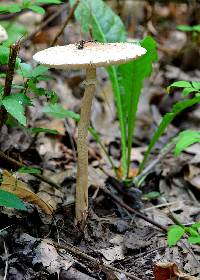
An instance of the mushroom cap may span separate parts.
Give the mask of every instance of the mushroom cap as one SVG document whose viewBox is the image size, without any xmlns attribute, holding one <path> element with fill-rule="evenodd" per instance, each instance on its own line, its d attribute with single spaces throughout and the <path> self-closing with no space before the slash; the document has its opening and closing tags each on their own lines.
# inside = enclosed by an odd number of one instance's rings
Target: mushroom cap
<svg viewBox="0 0 200 280">
<path fill-rule="evenodd" d="M 71 44 L 64 46 L 57 46 L 48 48 L 44 50 L 40 51 L 33 56 L 34 60 L 41 64 L 52 68 L 63 69 L 77 69 L 94 68 L 103 66 L 107 66 L 117 64 L 121 64 L 126 63 L 135 59 L 145 54 L 147 50 L 137 44 L 129 43 L 103 43 L 91 42 L 87 42 L 83 44 L 83 48 L 79 48 L 79 44 Z"/>
</svg>

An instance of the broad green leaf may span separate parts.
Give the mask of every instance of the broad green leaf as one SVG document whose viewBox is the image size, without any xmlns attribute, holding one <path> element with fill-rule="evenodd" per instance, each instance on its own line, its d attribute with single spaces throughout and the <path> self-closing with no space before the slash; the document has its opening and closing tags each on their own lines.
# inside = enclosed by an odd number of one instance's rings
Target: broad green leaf
<svg viewBox="0 0 200 280">
<path fill-rule="evenodd" d="M 47 114 L 56 118 L 61 118 L 59 119 L 67 118 L 71 118 L 75 120 L 75 121 L 79 121 L 80 117 L 80 116 L 72 111 L 67 110 L 62 107 L 61 105 L 56 103 L 57 104 L 51 104 L 43 108 L 43 112 Z"/>
<path fill-rule="evenodd" d="M 184 25 L 179 25 L 178 24 L 177 29 L 184 32 L 189 32 L 193 31 L 193 27 L 192 26 Z"/>
<path fill-rule="evenodd" d="M 22 167 L 19 169 L 18 170 L 19 173 L 32 174 L 41 174 L 41 169 L 37 168 L 26 167 Z"/>
<path fill-rule="evenodd" d="M 48 68 L 44 66 L 40 65 L 36 67 L 32 70 L 32 77 L 36 77 L 35 78 L 41 75 L 42 75 L 48 71 Z"/>
<path fill-rule="evenodd" d="M 185 232 L 189 234 L 191 236 L 195 237 L 199 236 L 199 234 L 196 229 L 195 229 L 191 227 L 185 227 Z"/>
<path fill-rule="evenodd" d="M 0 206 L 2 206 L 10 208 L 14 208 L 20 210 L 27 210 L 24 204 L 20 198 L 19 198 L 15 195 L 11 193 L 0 189 Z"/>
<path fill-rule="evenodd" d="M 186 81 L 178 81 L 173 83 L 169 86 L 172 87 L 186 88 L 190 88 L 191 87 L 191 83 Z"/>
<path fill-rule="evenodd" d="M 131 153 L 133 136 L 136 122 L 136 115 L 138 107 L 139 100 L 144 80 L 151 75 L 152 69 L 152 63 L 157 61 L 156 43 L 151 37 L 147 37 L 139 44 L 147 50 L 147 52 L 145 55 L 130 63 L 119 66 L 117 70 L 118 74 L 118 77 L 120 77 L 120 84 L 123 108 L 124 116 L 125 117 L 124 122 L 127 123 L 127 132 L 128 145 L 127 158 L 126 160 L 128 164 L 128 171 L 129 169 Z"/>
<path fill-rule="evenodd" d="M 194 82 L 191 82 L 193 87 L 198 90 L 200 90 L 200 82 L 192 81 Z"/>
<path fill-rule="evenodd" d="M 193 25 L 193 30 L 197 32 L 200 32 L 200 25 L 195 25 L 194 27 Z"/>
<path fill-rule="evenodd" d="M 197 237 L 192 236 L 188 238 L 188 242 L 192 244 L 200 244 L 200 235 Z"/>
<path fill-rule="evenodd" d="M 172 226 L 168 229 L 167 236 L 167 242 L 169 246 L 173 246 L 176 245 L 176 244 L 181 238 L 184 234 L 185 233 L 185 229 L 182 227 L 178 225 L 174 225 Z"/>
<path fill-rule="evenodd" d="M 93 36 L 97 41 L 102 42 L 121 42 L 126 40 L 126 34 L 124 26 L 121 20 L 111 9 L 108 5 L 101 0 L 81 0 L 79 5 L 76 10 L 75 14 L 76 18 L 80 23 L 84 33 L 89 32 L 89 29 L 92 27 Z M 75 2 L 75 0 L 70 0 L 70 4 L 73 5 Z"/>
<path fill-rule="evenodd" d="M 23 0 L 23 4 L 22 2 L 23 8 L 28 8 L 29 5 L 31 5 L 31 1 L 33 0 Z"/>
<path fill-rule="evenodd" d="M 199 229 L 200 227 L 200 221 L 196 223 L 191 226 L 191 227 L 195 229 Z"/>
<path fill-rule="evenodd" d="M 147 150 L 145 153 L 144 158 L 141 164 L 140 163 L 139 173 L 143 170 L 144 166 L 149 155 L 152 149 L 160 137 L 164 132 L 165 130 L 175 117 L 185 109 L 194 105 L 200 102 L 200 96 L 197 96 L 192 99 L 188 99 L 177 103 L 173 106 L 172 111 L 169 113 L 165 114 L 158 127 L 152 138 Z"/>
<path fill-rule="evenodd" d="M 58 134 L 60 133 L 56 130 L 49 129 L 45 128 L 32 128 L 30 131 L 35 134 L 36 133 L 43 133 L 54 134 Z"/>
<path fill-rule="evenodd" d="M 35 4 L 61 4 L 62 2 L 63 1 L 57 0 L 35 0 Z"/>
<path fill-rule="evenodd" d="M 9 12 L 12 13 L 16 13 L 21 11 L 21 6 L 18 4 L 11 4 L 8 9 Z"/>
<path fill-rule="evenodd" d="M 44 14 L 45 13 L 45 9 L 39 6 L 35 5 L 31 5 L 30 7 L 29 5 L 29 9 L 33 11 L 34 12 L 38 13 L 39 14 Z"/>
<path fill-rule="evenodd" d="M 17 119 L 18 122 L 24 126 L 26 125 L 26 118 L 24 114 L 24 106 L 22 105 L 22 101 L 20 100 L 18 95 L 17 94 L 13 94 L 9 96 L 8 96 L 3 99 L 2 103 L 8 113 L 16 119 Z"/>
<path fill-rule="evenodd" d="M 17 71 L 17 73 L 21 75 L 22 77 L 26 78 L 30 78 L 32 77 L 31 72 L 32 74 L 32 68 L 30 64 L 24 63 L 20 63 L 19 68 Z"/>
<path fill-rule="evenodd" d="M 10 50 L 8 47 L 4 46 L 0 46 L 0 64 L 3 65 L 8 63 Z"/>
<path fill-rule="evenodd" d="M 0 8 L 0 13 L 4 13 L 8 12 L 9 8 L 10 7 L 6 5 L 2 5 L 1 3 Z"/>
<path fill-rule="evenodd" d="M 193 92 L 198 91 L 194 88 L 190 87 L 188 88 L 184 88 L 182 93 L 184 97 L 185 96 L 186 96 Z"/>
<path fill-rule="evenodd" d="M 197 131 L 187 130 L 180 133 L 179 133 L 176 144 L 175 151 L 175 155 L 178 155 L 189 146 L 195 143 L 200 142 L 200 132 Z"/>
</svg>

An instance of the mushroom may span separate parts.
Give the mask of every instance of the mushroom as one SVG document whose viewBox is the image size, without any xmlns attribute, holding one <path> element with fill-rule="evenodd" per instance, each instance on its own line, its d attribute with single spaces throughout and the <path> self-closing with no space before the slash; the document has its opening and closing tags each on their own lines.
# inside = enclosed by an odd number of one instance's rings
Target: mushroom
<svg viewBox="0 0 200 280">
<path fill-rule="evenodd" d="M 78 136 L 77 143 L 78 163 L 77 170 L 76 193 L 76 219 L 81 228 L 83 229 L 86 219 L 88 211 L 88 142 L 87 137 L 91 111 L 92 102 L 95 90 L 96 78 L 96 68 L 104 66 L 104 67 L 116 64 L 121 64 L 129 62 L 146 53 L 145 49 L 138 45 L 129 43 L 100 43 L 88 41 L 88 42 L 81 41 L 79 44 L 71 44 L 64 46 L 56 46 L 40 51 L 33 56 L 34 60 L 41 64 L 52 68 L 68 70 L 71 69 L 86 69 L 86 79 L 84 83 L 85 89 L 81 107 L 80 120 L 78 124 Z"/>
</svg>

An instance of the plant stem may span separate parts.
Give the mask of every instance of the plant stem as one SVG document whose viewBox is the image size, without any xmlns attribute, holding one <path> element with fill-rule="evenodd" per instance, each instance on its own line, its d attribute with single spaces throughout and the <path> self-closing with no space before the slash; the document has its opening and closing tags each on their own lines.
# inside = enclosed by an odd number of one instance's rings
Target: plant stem
<svg viewBox="0 0 200 280">
<path fill-rule="evenodd" d="M 92 101 L 95 90 L 96 72 L 96 68 L 90 68 L 86 70 L 86 74 L 85 89 L 84 95 L 82 101 L 80 117 L 80 120 L 78 124 L 78 135 L 77 144 L 78 162 L 77 171 L 76 194 L 76 218 L 77 222 L 81 229 L 83 229 L 86 221 L 88 209 L 88 142 L 87 138 L 91 112 Z"/>
<path fill-rule="evenodd" d="M 10 46 L 10 51 L 8 65 L 8 69 L 6 75 L 4 90 L 3 96 L 1 97 L 2 99 L 5 97 L 10 95 L 11 94 L 12 84 L 15 69 L 16 61 L 20 48 L 20 42 L 17 42 L 17 43 Z M 7 113 L 4 107 L 1 107 L 0 110 L 0 132 L 2 127 L 3 126 L 6 119 Z"/>
</svg>

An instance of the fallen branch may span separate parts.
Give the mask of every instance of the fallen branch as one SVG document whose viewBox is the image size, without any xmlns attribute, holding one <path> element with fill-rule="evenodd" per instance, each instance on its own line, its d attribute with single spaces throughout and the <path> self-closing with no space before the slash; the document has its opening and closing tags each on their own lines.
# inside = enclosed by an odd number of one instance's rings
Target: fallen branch
<svg viewBox="0 0 200 280">
<path fill-rule="evenodd" d="M 123 274 L 131 279 L 136 280 L 143 280 L 132 274 L 121 270 L 115 267 L 108 264 L 104 264 L 101 260 L 98 260 L 94 258 L 82 251 L 78 248 L 74 246 L 68 244 L 62 245 L 55 242 L 50 243 L 51 246 L 53 244 L 56 248 L 61 249 L 63 249 L 70 252 L 72 254 L 88 261 L 91 263 L 93 268 L 94 266 L 102 270 L 103 271 L 111 270 L 118 273 Z"/>
<path fill-rule="evenodd" d="M 160 229 L 164 232 L 166 233 L 167 232 L 167 228 L 164 226 L 149 218 L 139 211 L 129 206 L 115 195 L 108 190 L 108 189 L 104 187 L 100 187 L 100 188 L 105 194 L 110 196 L 114 201 L 129 212 L 136 215 L 137 216 L 142 219 L 151 224 Z"/>
</svg>

